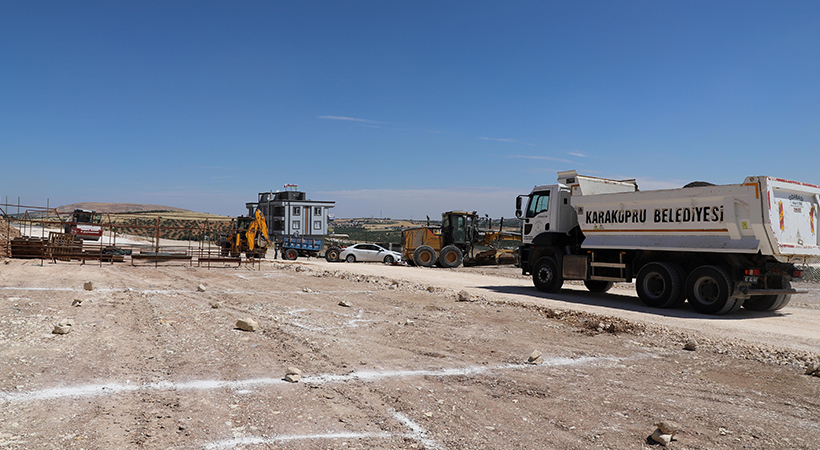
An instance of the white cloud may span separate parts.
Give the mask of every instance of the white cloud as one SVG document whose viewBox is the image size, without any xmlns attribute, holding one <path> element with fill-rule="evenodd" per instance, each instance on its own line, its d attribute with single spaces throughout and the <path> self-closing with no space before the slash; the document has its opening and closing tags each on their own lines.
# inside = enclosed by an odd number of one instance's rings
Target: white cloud
<svg viewBox="0 0 820 450">
<path fill-rule="evenodd" d="M 567 154 L 574 156 L 585 158 L 589 156 L 581 153 L 573 152 L 568 152 Z"/>
<path fill-rule="evenodd" d="M 334 120 L 347 121 L 367 123 L 376 124 L 384 124 L 388 122 L 376 121 L 372 120 L 348 117 L 342 116 L 317 116 L 321 119 Z"/>
</svg>

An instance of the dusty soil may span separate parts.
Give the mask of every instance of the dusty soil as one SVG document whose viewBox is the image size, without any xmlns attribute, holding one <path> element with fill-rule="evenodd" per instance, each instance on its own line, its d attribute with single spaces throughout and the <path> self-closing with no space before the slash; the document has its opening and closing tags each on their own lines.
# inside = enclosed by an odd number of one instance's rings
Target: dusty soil
<svg viewBox="0 0 820 450">
<path fill-rule="evenodd" d="M 5 257 L 9 256 L 9 243 L 12 239 L 21 235 L 20 231 L 16 228 L 11 226 L 9 222 L 2 218 L 0 218 L 0 257 Z"/>
<path fill-rule="evenodd" d="M 688 309 L 661 312 L 642 307 L 628 284 L 609 294 L 589 294 L 576 284 L 555 295 L 540 294 L 513 268 L 434 269 L 300 260 L 292 263 L 265 261 L 260 266 L 208 269 L 167 263 L 157 268 L 148 265 L 56 263 L 0 259 L 0 449 L 339 449 L 520 449 L 657 448 L 647 440 L 659 419 L 674 420 L 683 428 L 670 449 L 820 448 L 820 378 L 805 375 L 805 365 L 818 357 L 820 297 L 817 288 L 776 315 L 741 311 L 729 317 L 704 317 Z M 303 372 L 298 384 L 282 380 L 291 365 Z M 236 329 L 238 318 L 258 321 L 256 332 Z M 73 324 L 68 335 L 51 333 L 59 321 Z M 526 364 L 535 350 L 544 354 L 538 364 Z M 695 351 L 684 350 L 685 341 L 694 338 L 699 344 Z M 465 291 L 471 301 L 458 301 L 458 292 Z"/>
</svg>

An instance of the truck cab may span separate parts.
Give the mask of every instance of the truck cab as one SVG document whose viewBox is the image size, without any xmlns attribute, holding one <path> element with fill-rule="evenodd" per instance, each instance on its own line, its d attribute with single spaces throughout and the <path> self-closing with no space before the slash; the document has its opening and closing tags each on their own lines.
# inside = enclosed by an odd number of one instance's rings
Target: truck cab
<svg viewBox="0 0 820 450">
<path fill-rule="evenodd" d="M 518 196 L 516 200 L 516 217 L 522 220 L 521 268 L 524 274 L 530 274 L 532 262 L 543 256 L 549 256 L 560 263 L 563 254 L 569 253 L 567 246 L 579 247 L 585 238 L 578 227 L 578 211 L 572 201 L 573 197 L 578 196 L 630 192 L 638 191 L 636 180 L 615 180 L 579 175 L 573 170 L 558 172 L 558 184 L 535 186 L 530 194 Z M 527 198 L 526 209 L 522 210 L 523 202 Z M 542 250 L 551 254 L 539 254 Z"/>
<path fill-rule="evenodd" d="M 577 215 L 571 204 L 571 190 L 569 186 L 560 184 L 535 186 L 529 195 L 516 197 L 516 217 L 522 220 L 522 244 L 519 250 L 522 273 L 526 275 L 531 273 L 533 262 L 544 256 L 549 256 L 557 261 L 561 260 L 562 251 L 551 251 L 549 255 L 535 254 L 542 249 L 562 249 L 574 241 L 571 231 L 577 227 Z M 524 198 L 526 201 L 526 208 L 522 210 Z"/>
<path fill-rule="evenodd" d="M 555 233 L 566 234 L 577 225 L 577 216 L 570 202 L 570 190 L 568 186 L 560 184 L 535 186 L 530 194 L 526 196 L 519 196 L 516 201 L 516 217 L 523 221 L 522 230 L 522 244 L 532 244 L 535 237 L 542 233 Z M 521 209 L 524 197 L 527 199 L 526 210 Z"/>
<path fill-rule="evenodd" d="M 468 254 L 472 241 L 476 238 L 477 222 L 477 214 L 475 211 L 471 212 L 459 211 L 449 211 L 442 214 L 442 222 L 441 231 L 443 239 L 443 245 L 455 245 L 461 249 L 464 254 Z"/>
</svg>

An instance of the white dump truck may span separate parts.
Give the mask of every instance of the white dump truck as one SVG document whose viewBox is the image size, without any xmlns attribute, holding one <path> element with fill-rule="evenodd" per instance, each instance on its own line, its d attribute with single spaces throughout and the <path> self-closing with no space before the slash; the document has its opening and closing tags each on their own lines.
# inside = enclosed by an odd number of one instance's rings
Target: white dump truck
<svg viewBox="0 0 820 450">
<path fill-rule="evenodd" d="M 792 289 L 791 280 L 802 275 L 795 265 L 820 261 L 820 245 L 816 224 L 820 201 L 820 186 L 770 177 L 747 177 L 742 184 L 720 185 L 698 182 L 676 189 L 639 191 L 635 180 L 613 180 L 579 175 L 574 171 L 558 172 L 558 184 L 536 186 L 529 195 L 520 195 L 516 200 L 516 215 L 523 221 L 520 263 L 523 274 L 532 276 L 535 287 L 544 292 L 557 292 L 565 280 L 582 280 L 591 292 L 605 292 L 616 282 L 635 282 L 639 298 L 648 306 L 664 308 L 680 306 L 687 300 L 695 310 L 709 315 L 736 311 L 741 307 L 758 311 L 773 311 L 785 307 L 793 294 L 806 292 Z M 522 212 L 522 202 L 526 199 L 526 207 Z"/>
</svg>

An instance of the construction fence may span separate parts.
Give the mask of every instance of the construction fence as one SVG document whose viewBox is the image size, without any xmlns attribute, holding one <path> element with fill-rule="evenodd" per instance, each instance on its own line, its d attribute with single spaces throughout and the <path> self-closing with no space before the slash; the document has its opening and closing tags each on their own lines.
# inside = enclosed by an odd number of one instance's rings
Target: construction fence
<svg viewBox="0 0 820 450">
<path fill-rule="evenodd" d="M 133 264 L 155 264 L 172 262 L 221 267 L 228 263 L 249 263 L 258 262 L 253 258 L 242 258 L 225 254 L 218 242 L 232 229 L 234 222 L 229 218 L 218 220 L 207 218 L 200 220 L 182 217 L 163 217 L 163 213 L 96 213 L 93 225 L 101 230 L 101 236 L 96 239 L 81 239 L 69 232 L 76 223 L 71 214 L 59 212 L 55 209 L 30 206 L 0 204 L 0 256 L 69 262 L 94 260 L 103 263 L 129 262 Z M 19 210 L 15 213 L 8 212 L 15 208 Z M 171 216 L 180 213 L 168 212 Z"/>
</svg>

